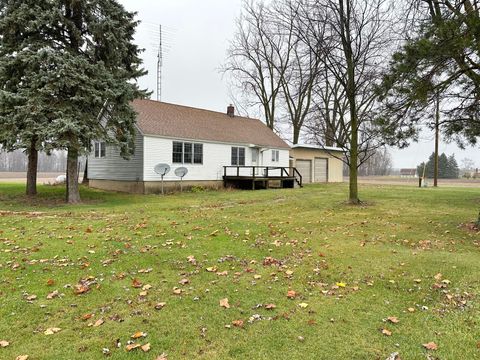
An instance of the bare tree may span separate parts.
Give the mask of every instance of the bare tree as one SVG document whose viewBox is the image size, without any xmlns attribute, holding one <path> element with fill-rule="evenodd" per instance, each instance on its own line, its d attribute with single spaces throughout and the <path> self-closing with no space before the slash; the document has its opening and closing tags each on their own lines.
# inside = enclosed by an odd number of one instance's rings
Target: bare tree
<svg viewBox="0 0 480 360">
<path fill-rule="evenodd" d="M 376 98 L 375 90 L 377 83 L 381 80 L 382 64 L 387 59 L 392 46 L 391 34 L 392 30 L 392 6 L 390 0 L 312 0 L 308 5 L 308 9 L 303 12 L 304 24 L 310 28 L 313 35 L 318 32 L 319 22 L 326 22 L 327 36 L 323 32 L 317 35 L 319 41 L 310 49 L 323 59 L 324 75 L 318 88 L 319 100 L 316 107 L 320 116 L 312 124 L 320 126 L 320 131 L 313 131 L 313 135 L 319 142 L 323 140 L 324 145 L 336 145 L 344 150 L 345 156 L 341 159 L 349 166 L 350 178 L 349 202 L 359 204 L 357 176 L 359 166 L 370 158 L 374 154 L 376 149 L 384 145 L 376 126 L 376 116 L 380 110 Z M 321 38 L 326 42 L 324 46 L 318 47 Z"/>
<path fill-rule="evenodd" d="M 274 130 L 276 123 L 276 114 L 279 95 L 282 88 L 282 80 L 289 62 L 293 39 L 293 28 L 288 29 L 278 23 L 271 8 L 267 7 L 263 2 L 244 1 L 244 13 L 237 22 L 237 31 L 228 51 L 226 64 L 222 67 L 222 72 L 230 74 L 233 83 L 242 93 L 247 95 L 248 108 L 257 105 L 261 107 L 267 126 Z"/>
</svg>

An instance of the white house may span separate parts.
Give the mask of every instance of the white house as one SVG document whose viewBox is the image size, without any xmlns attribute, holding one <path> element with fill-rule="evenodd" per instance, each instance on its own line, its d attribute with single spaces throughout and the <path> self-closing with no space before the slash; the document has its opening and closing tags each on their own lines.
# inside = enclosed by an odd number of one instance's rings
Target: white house
<svg viewBox="0 0 480 360">
<path fill-rule="evenodd" d="M 123 159 L 116 147 L 100 142 L 95 142 L 88 163 L 88 179 L 91 187 L 109 190 L 139 193 L 155 193 L 161 189 L 161 176 L 154 171 L 157 164 L 167 164 L 172 168 L 164 178 L 166 187 L 178 187 L 180 179 L 175 173 L 175 168 L 186 167 L 189 173 L 182 179 L 185 186 L 199 186 L 218 187 L 238 181 L 257 187 L 268 184 L 268 180 L 279 181 L 283 187 L 293 187 L 296 172 L 289 167 L 289 146 L 263 123 L 259 120 L 235 116 L 233 106 L 228 107 L 227 114 L 149 100 L 136 100 L 132 103 L 137 113 L 137 130 L 134 155 L 128 160 Z"/>
</svg>

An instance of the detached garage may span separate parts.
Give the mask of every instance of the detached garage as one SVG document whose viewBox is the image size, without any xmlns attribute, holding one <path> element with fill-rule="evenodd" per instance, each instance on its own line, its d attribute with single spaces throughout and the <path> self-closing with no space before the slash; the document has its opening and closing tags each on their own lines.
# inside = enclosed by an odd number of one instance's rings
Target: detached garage
<svg viewBox="0 0 480 360">
<path fill-rule="evenodd" d="M 313 183 L 324 183 L 343 182 L 343 162 L 339 159 L 343 157 L 343 150 L 338 148 L 330 147 L 321 147 L 313 145 L 294 145 L 290 151 L 291 163 L 291 167 L 296 167 L 302 176 L 304 184 Z"/>
</svg>

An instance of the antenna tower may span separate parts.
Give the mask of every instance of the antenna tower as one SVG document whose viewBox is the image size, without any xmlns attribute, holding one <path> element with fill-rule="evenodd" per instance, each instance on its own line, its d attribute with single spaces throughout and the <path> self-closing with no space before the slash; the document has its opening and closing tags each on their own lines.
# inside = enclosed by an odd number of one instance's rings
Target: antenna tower
<svg viewBox="0 0 480 360">
<path fill-rule="evenodd" d="M 163 58 L 163 54 L 162 33 L 162 25 L 160 25 L 159 28 L 159 49 L 158 53 L 157 70 L 157 101 L 161 101 L 162 95 L 162 76 Z"/>
</svg>

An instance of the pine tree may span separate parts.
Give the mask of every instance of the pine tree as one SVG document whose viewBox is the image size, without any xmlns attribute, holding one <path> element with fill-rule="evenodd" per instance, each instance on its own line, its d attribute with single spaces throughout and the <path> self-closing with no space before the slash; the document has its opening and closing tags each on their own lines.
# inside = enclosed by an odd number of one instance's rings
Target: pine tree
<svg viewBox="0 0 480 360">
<path fill-rule="evenodd" d="M 135 130 L 134 126 L 136 114 L 129 103 L 136 98 L 148 95 L 139 89 L 134 80 L 146 73 L 141 67 L 140 50 L 133 42 L 134 31 L 138 23 L 134 20 L 135 14 L 127 12 L 116 0 L 36 0 L 27 5 L 24 1 L 3 1 L 3 19 L 7 24 L 16 21 L 21 23 L 29 6 L 37 6 L 31 21 L 41 31 L 36 31 L 35 37 L 30 36 L 31 29 L 28 24 L 19 32 L 26 34 L 26 41 L 18 45 L 17 52 L 24 47 L 32 46 L 32 53 L 28 63 L 37 68 L 35 74 L 29 73 L 23 76 L 28 86 L 28 102 L 38 116 L 25 126 L 25 133 L 35 133 L 37 125 L 41 125 L 42 132 L 39 141 L 47 142 L 51 147 L 68 150 L 67 165 L 67 201 L 73 204 L 80 201 L 78 185 L 78 156 L 90 150 L 92 140 L 101 139 L 118 146 L 125 157 L 133 152 Z M 12 97 L 17 97 L 16 89 L 11 90 Z M 33 47 L 34 40 L 38 40 L 39 46 Z"/>
</svg>

